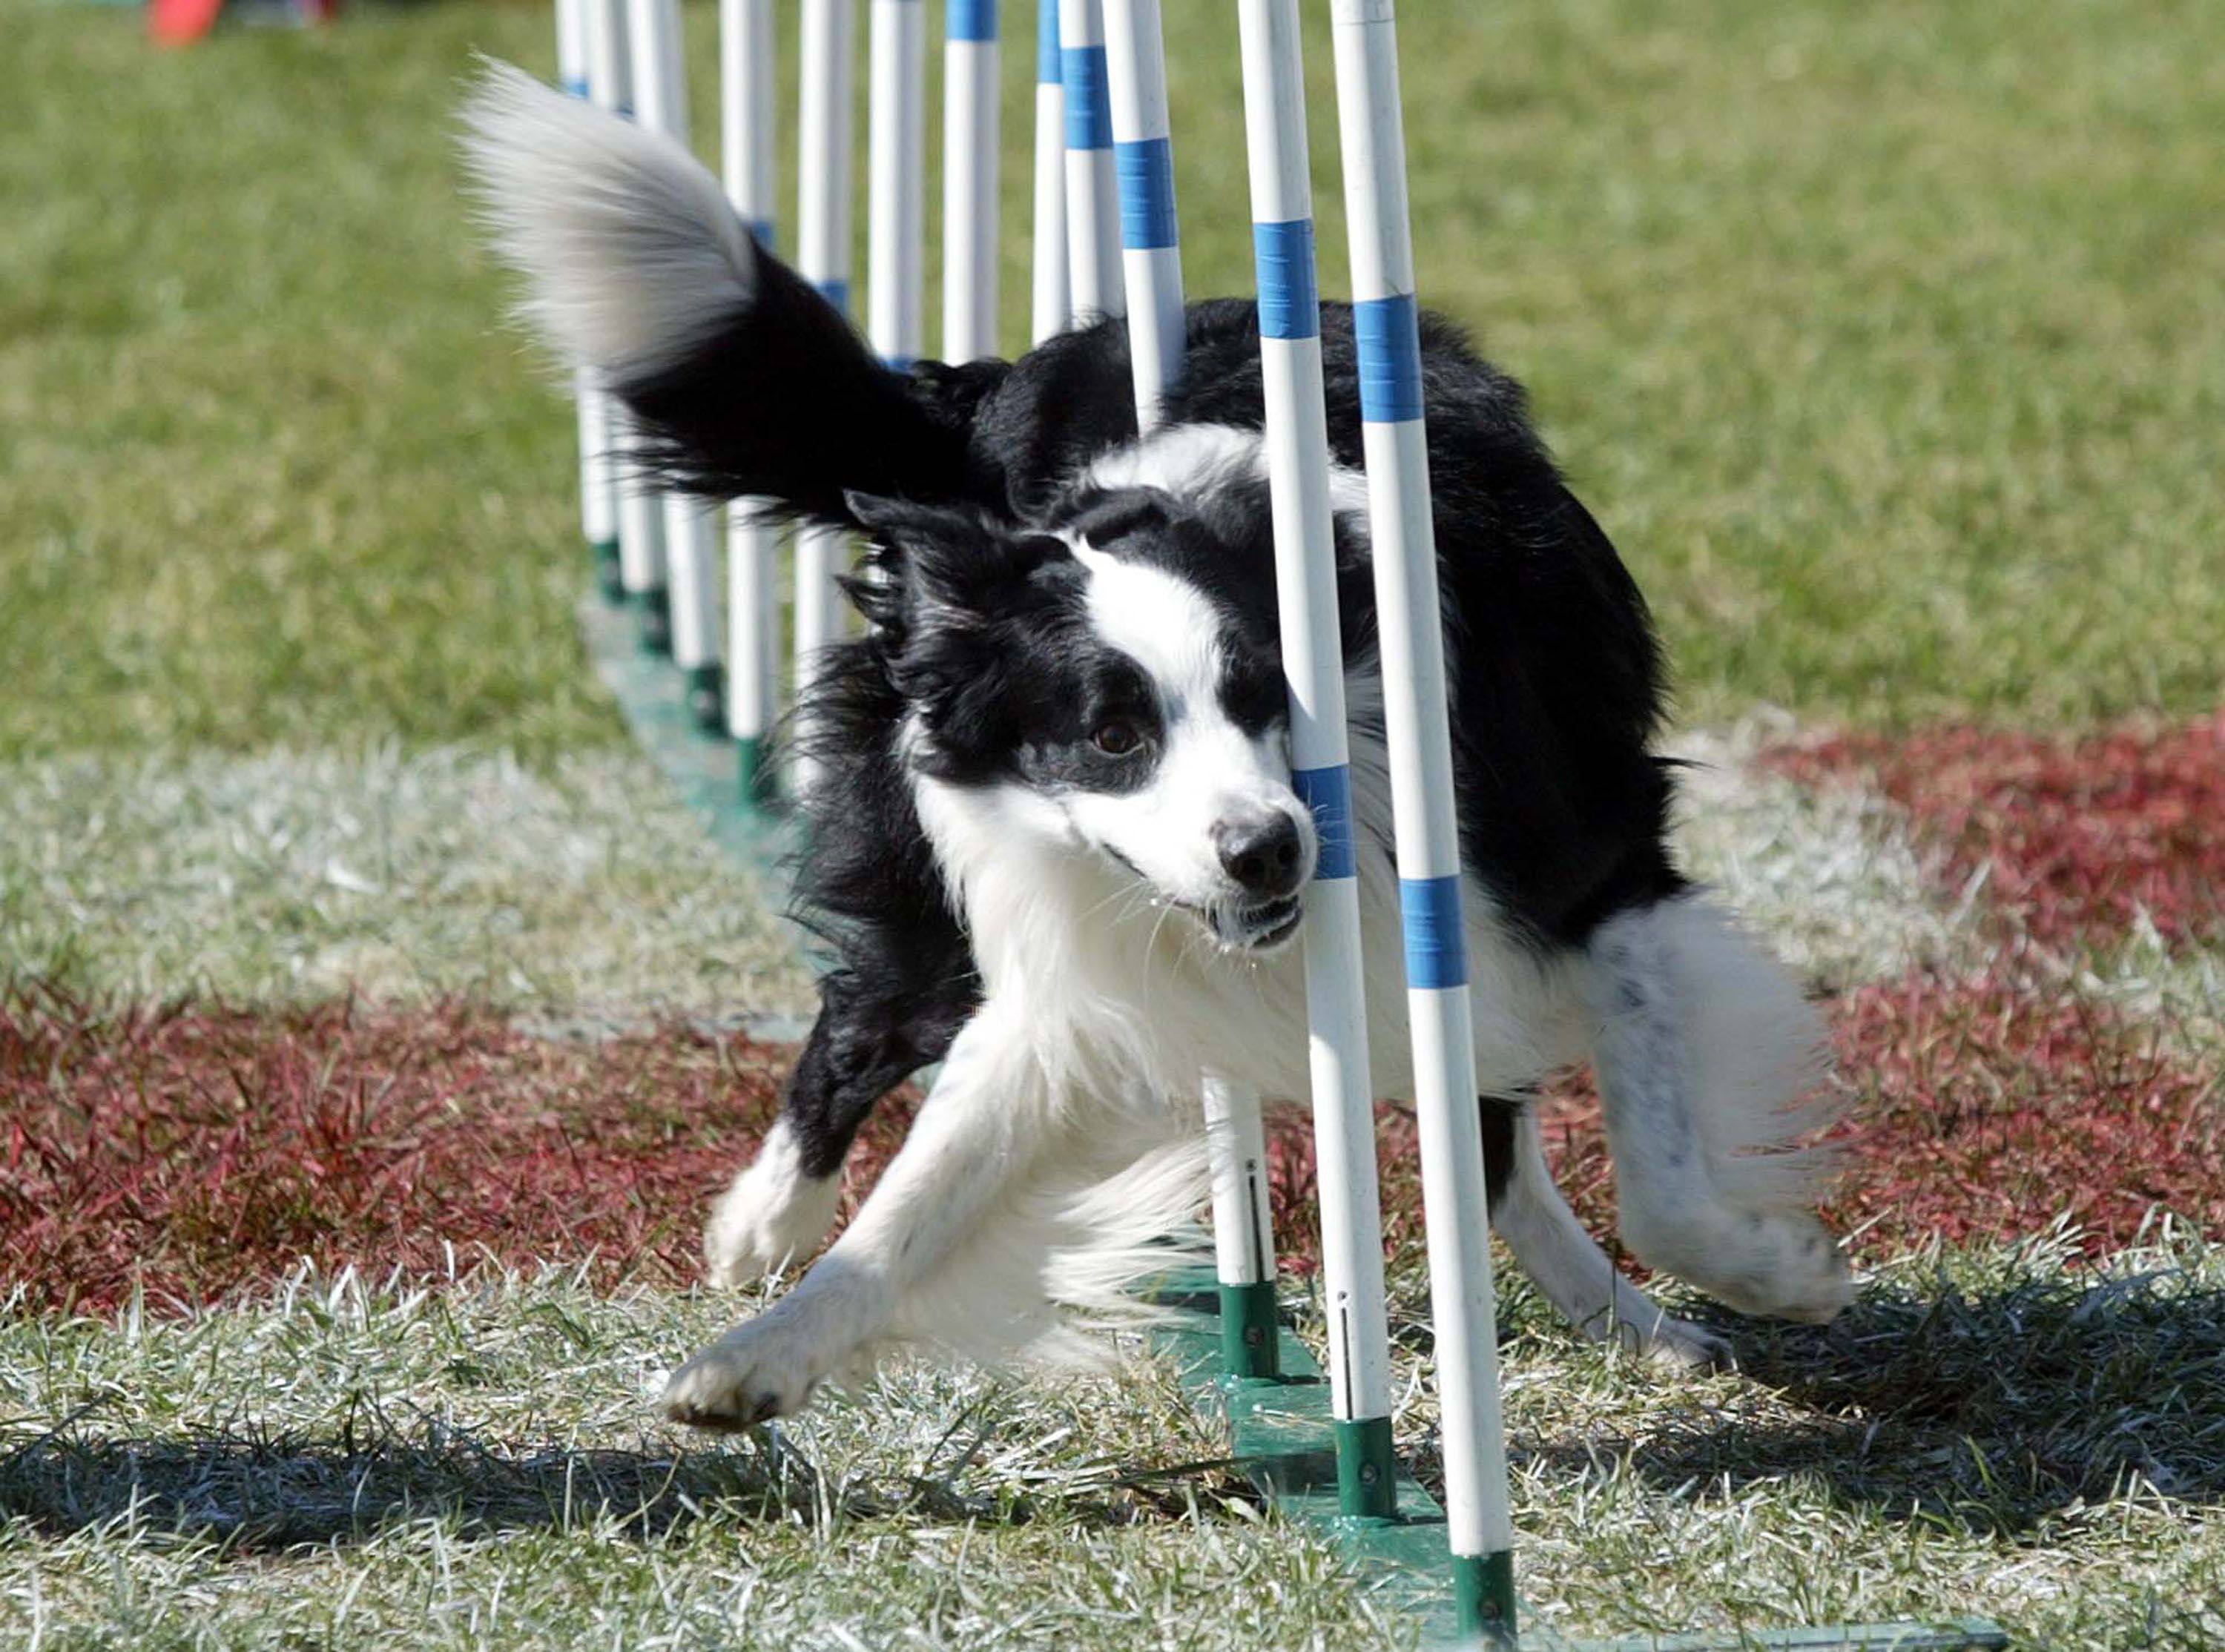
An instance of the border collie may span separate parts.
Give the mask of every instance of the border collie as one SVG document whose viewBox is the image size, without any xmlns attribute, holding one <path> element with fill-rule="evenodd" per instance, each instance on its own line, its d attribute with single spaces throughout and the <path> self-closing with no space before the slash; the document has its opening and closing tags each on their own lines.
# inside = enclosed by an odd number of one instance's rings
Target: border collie
<svg viewBox="0 0 2225 1652">
<path fill-rule="evenodd" d="M 526 312 L 568 361 L 588 368 L 636 416 L 647 463 L 678 487 L 860 533 L 872 545 L 847 589 L 864 635 L 827 649 L 794 718 L 793 749 L 809 756 L 798 913 L 833 952 L 819 1015 L 762 1151 L 716 1208 L 706 1244 L 713 1278 L 736 1283 L 812 1252 L 833 1225 L 845 1155 L 875 1102 L 926 1064 L 944 1065 L 902 1149 L 841 1237 L 775 1305 L 674 1374 L 662 1403 L 677 1420 L 730 1428 L 798 1411 L 821 1382 L 903 1339 L 982 1358 L 1071 1349 L 1076 1332 L 1120 1312 L 1122 1284 L 1166 1263 L 1154 1240 L 1195 1214 L 1203 1191 L 1201 1086 L 1223 1081 L 1293 1103 L 1309 1094 L 1301 937 L 1316 834 L 1289 776 L 1254 304 L 1190 305 L 1185 376 L 1157 431 L 1138 440 L 1123 326 L 1085 323 L 1011 362 L 886 369 L 802 277 L 754 243 L 712 174 L 674 143 L 496 65 L 468 108 L 468 156 L 501 254 L 527 281 Z M 1543 1074 L 1588 1058 L 1596 1069 L 1628 1250 L 1745 1313 L 1823 1321 L 1848 1300 L 1845 1261 L 1811 1211 L 1822 1157 L 1798 1143 L 1821 1122 L 1817 1026 L 1792 983 L 1677 872 L 1667 847 L 1672 769 L 1649 749 L 1661 715 L 1661 661 L 1639 592 L 1528 425 L 1522 392 L 1441 320 L 1423 320 L 1423 366 L 1492 1223 L 1543 1293 L 1588 1333 L 1688 1363 L 1718 1359 L 1723 1345 L 1624 1281 L 1554 1187 L 1527 1098 Z M 1374 1094 L 1412 1093 L 1352 316 L 1331 303 L 1322 313 Z"/>
</svg>

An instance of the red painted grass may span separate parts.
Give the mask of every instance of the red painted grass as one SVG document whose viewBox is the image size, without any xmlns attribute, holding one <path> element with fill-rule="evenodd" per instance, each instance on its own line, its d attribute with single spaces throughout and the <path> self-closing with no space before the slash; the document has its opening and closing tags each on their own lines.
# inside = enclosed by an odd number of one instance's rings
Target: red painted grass
<svg viewBox="0 0 2225 1652">
<path fill-rule="evenodd" d="M 272 1016 L 199 1009 L 98 1015 L 61 1002 L 0 998 L 0 1282 L 25 1287 L 34 1307 L 106 1308 L 143 1284 L 152 1301 L 204 1301 L 287 1272 L 307 1256 L 325 1266 L 439 1274 L 453 1245 L 460 1262 L 588 1261 L 599 1280 L 693 1278 L 705 1200 L 731 1174 L 771 1115 L 788 1052 L 672 1029 L 599 1044 L 544 1041 L 460 1006 L 415 1013 L 375 1012 L 342 1003 Z"/>
<path fill-rule="evenodd" d="M 2166 1054 L 2153 1029 L 2130 1026 L 2106 1007 L 2052 991 L 2039 995 L 1998 980 L 1972 986 L 1920 978 L 1862 988 L 1828 1006 L 1841 1079 L 1850 1092 L 1848 1117 L 1838 1133 L 1847 1163 L 1827 1215 L 1838 1231 L 1861 1231 L 1858 1251 L 1880 1256 L 1903 1253 L 1937 1237 L 1950 1242 L 2038 1234 L 2066 1215 L 2081 1228 L 2085 1252 L 2100 1256 L 2131 1243 L 2156 1205 L 2225 1239 L 2225 1094 L 2217 1071 Z M 1556 1180 L 1584 1224 L 1604 1240 L 1613 1232 L 1613 1174 L 1588 1073 L 1560 1079 L 1540 1102 Z M 1277 1223 L 1297 1271 L 1308 1270 L 1319 1245 L 1309 1126 L 1286 1117 L 1270 1131 Z M 1411 1118 L 1385 1108 L 1379 1119 L 1385 1230 L 1392 1247 L 1422 1243 L 1422 1199 Z"/>
<path fill-rule="evenodd" d="M 2216 1067 L 2171 1054 L 2155 1027 L 2131 1025 L 2107 1007 L 2054 989 L 2037 993 L 2000 979 L 1970 987 L 1923 978 L 1860 989 L 1834 1008 L 1843 1074 L 1856 1091 L 1851 1121 L 1856 1159 L 1838 1208 L 1848 1225 L 1875 1223 L 1870 1244 L 1897 1250 L 1935 1234 L 1949 1240 L 2039 1232 L 2065 1213 L 2084 1231 L 2084 1250 L 2096 1255 L 2131 1243 L 2151 1209 L 2160 1204 L 2214 1236 L 2225 1237 L 2225 1094 Z"/>
<path fill-rule="evenodd" d="M 201 1009 L 98 1016 L 56 1001 L 0 1001 L 0 1282 L 24 1287 L 34 1309 L 112 1307 L 140 1283 L 157 1306 L 206 1301 L 285 1274 L 307 1256 L 326 1267 L 439 1275 L 448 1260 L 586 1263 L 597 1280 L 692 1281 L 706 1206 L 769 1122 L 791 1051 L 669 1027 L 599 1045 L 541 1041 L 463 1007 L 400 1014 L 339 1004 L 269 1016 Z M 1991 984 L 1970 988 L 1922 979 L 1861 990 L 1831 1007 L 1842 1068 L 1853 1090 L 1848 1174 L 1834 1214 L 1841 1227 L 1865 1226 L 1862 1250 L 1888 1255 L 1929 1239 L 2035 1233 L 2069 1212 L 2095 1253 L 2127 1244 L 2156 1203 L 2225 1237 L 2225 1104 L 2215 1071 L 2175 1060 L 2098 1007 Z M 1557 1086 L 1543 1104 L 1563 1189 L 1594 1232 L 1613 1231 L 1613 1183 L 1590 1090 L 1579 1079 Z M 1316 1254 L 1310 1146 L 1303 1120 L 1278 1124 L 1272 1142 L 1278 1232 L 1297 1270 Z M 1386 1111 L 1383 1129 L 1385 1224 L 1394 1249 L 1422 1242 L 1418 1168 L 1410 1120 Z M 901 1136 L 910 1104 L 885 1108 L 862 1142 L 850 1182 L 865 1187 Z"/>
<path fill-rule="evenodd" d="M 2225 939 L 2225 712 L 2203 721 L 2177 727 L 2118 730 L 2074 740 L 1952 728 L 1891 739 L 1878 736 L 1836 736 L 1771 753 L 1771 766 L 1814 784 L 1861 775 L 1911 810 L 1920 839 L 1943 851 L 1945 873 L 1956 894 L 1983 870 L 1987 908 L 2048 946 L 2120 940 L 2143 912 L 2167 940 L 2180 944 Z"/>
</svg>

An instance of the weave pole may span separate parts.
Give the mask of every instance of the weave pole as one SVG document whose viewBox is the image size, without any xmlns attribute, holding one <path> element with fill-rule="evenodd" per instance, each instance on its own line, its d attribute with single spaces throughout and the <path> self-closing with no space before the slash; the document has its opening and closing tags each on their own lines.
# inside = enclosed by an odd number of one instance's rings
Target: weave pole
<svg viewBox="0 0 2225 1652">
<path fill-rule="evenodd" d="M 1159 422 L 1163 396 L 1180 380 L 1186 330 L 1159 0 L 1103 0 L 1107 89 L 1119 207 L 1120 252 L 1139 432 L 1147 433 Z"/>
<path fill-rule="evenodd" d="M 637 606 L 643 645 L 653 653 L 670 652 L 670 610 L 666 588 L 666 567 L 662 506 L 656 492 L 636 471 L 627 457 L 633 446 L 634 428 L 632 420 L 612 402 L 608 426 L 620 552 L 620 586 L 627 600 Z M 586 0 L 586 30 L 589 98 L 596 106 L 628 117 L 633 113 L 634 100 L 625 0 Z"/>
<path fill-rule="evenodd" d="M 999 163 L 999 10 L 998 0 L 947 0 L 944 60 L 944 160 L 942 357 L 957 364 L 996 355 L 998 291 Z"/>
<path fill-rule="evenodd" d="M 838 311 L 849 312 L 854 16 L 852 0 L 802 0 L 797 268 Z M 816 672 L 821 652 L 840 636 L 840 606 L 835 577 L 846 555 L 846 536 L 839 530 L 811 526 L 796 534 L 794 599 L 795 693 L 801 699 Z M 809 786 L 808 771 L 800 762 L 792 775 L 799 791 Z"/>
<path fill-rule="evenodd" d="M 1461 860 L 1450 746 L 1392 0 L 1333 0 L 1333 35 L 1389 760 L 1393 801 L 1444 1458 L 1448 1532 L 1461 1630 L 1511 1641 L 1517 1631 L 1508 1483 L 1496 1356 L 1495 1307 L 1461 905 Z"/>
<path fill-rule="evenodd" d="M 714 732 L 725 728 L 715 510 L 691 495 L 669 491 L 661 496 L 670 607 L 670 636 L 673 661 L 683 674 L 688 708 L 699 728 Z M 629 41 L 633 73 L 636 117 L 644 129 L 662 134 L 685 149 L 691 147 L 680 0 L 630 0 Z"/>
<path fill-rule="evenodd" d="M 1303 930 L 1311 1080 L 1339 1506 L 1345 1516 L 1385 1519 L 1395 1514 L 1396 1477 L 1375 1136 L 1329 471 L 1298 0 L 1240 0 L 1239 20 L 1271 500 L 1277 564 L 1281 644 L 1289 701 L 1294 788 L 1312 811 L 1321 846 Z"/>
<path fill-rule="evenodd" d="M 868 95 L 868 338 L 874 349 L 891 367 L 906 370 L 923 351 L 922 313 L 924 268 L 925 0 L 871 0 Z"/>
<path fill-rule="evenodd" d="M 1035 113 L 1031 269 L 1031 342 L 1038 344 L 1066 329 L 1072 312 L 1068 257 L 1063 82 L 1059 26 L 1061 0 L 1038 0 Z"/>
<path fill-rule="evenodd" d="M 1092 162 L 1108 140 L 1117 186 L 1120 268 L 1138 432 L 1146 435 L 1159 423 L 1165 398 L 1182 377 L 1186 326 L 1159 0 L 1101 0 L 1102 88 L 1109 132 L 1088 130 Z M 1238 1381 L 1273 1378 L 1279 1369 L 1274 1252 L 1263 1123 L 1258 1097 L 1214 1075 L 1208 1075 L 1202 1099 L 1212 1176 L 1217 1282 L 1220 1298 L 1224 1375 Z M 1067 96 L 1074 98 L 1075 78 L 1069 73 Z M 1081 203 L 1069 201 L 1069 212 L 1080 214 Z M 1087 313 L 1077 293 L 1076 312 Z"/>
<path fill-rule="evenodd" d="M 777 701 L 778 631 L 777 535 L 744 499 L 729 507 L 727 542 L 728 610 L 727 731 L 736 744 L 738 799 L 745 808 L 763 807 L 770 799 L 769 736 Z M 774 131 L 776 120 L 774 0 L 720 0 L 722 174 L 729 198 L 760 245 L 771 248 L 774 238 L 775 197 Z"/>
<path fill-rule="evenodd" d="M 1122 315 L 1125 310 L 1118 198 L 1101 0 L 1060 0 L 1059 34 L 1065 137 L 1066 218 L 1071 320 Z"/>
<path fill-rule="evenodd" d="M 620 573 L 617 501 L 611 456 L 610 402 L 587 370 L 580 369 L 574 374 L 574 394 L 580 445 L 581 522 L 601 592 L 611 601 L 623 601 L 624 592 Z M 559 79 L 565 92 L 584 99 L 589 96 L 586 0 L 558 0 L 555 8 Z"/>
</svg>

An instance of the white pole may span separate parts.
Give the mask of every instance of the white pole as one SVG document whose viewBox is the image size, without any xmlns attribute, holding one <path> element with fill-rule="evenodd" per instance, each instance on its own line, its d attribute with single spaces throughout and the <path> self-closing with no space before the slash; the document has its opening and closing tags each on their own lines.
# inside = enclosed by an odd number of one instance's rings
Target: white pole
<svg viewBox="0 0 2225 1652">
<path fill-rule="evenodd" d="M 616 493 L 611 462 L 610 411 L 606 397 L 588 370 L 580 369 L 574 377 L 580 448 L 582 532 L 590 547 L 601 590 L 610 600 L 622 600 Z M 567 93 L 583 98 L 588 98 L 588 47 L 585 0 L 556 0 L 558 71 L 561 82 Z"/>
<path fill-rule="evenodd" d="M 1289 697 L 1294 785 L 1314 813 L 1321 849 L 1304 929 L 1310 1064 L 1332 1396 L 1342 1513 L 1365 1518 L 1394 1514 L 1395 1467 L 1373 1110 L 1366 1022 L 1322 369 L 1298 0 L 1240 0 L 1239 16 L 1268 457 L 1284 663 Z"/>
<path fill-rule="evenodd" d="M 739 800 L 745 807 L 760 805 L 769 797 L 769 735 L 777 700 L 778 533 L 758 521 L 748 501 L 737 501 L 728 515 L 728 592 L 729 665 L 726 693 L 727 729 L 736 744 Z M 720 0 L 722 168 L 729 198 L 761 245 L 772 246 L 775 213 L 775 77 L 774 0 Z"/>
<path fill-rule="evenodd" d="M 1463 1630 L 1511 1639 L 1515 1630 L 1511 1521 L 1495 1345 L 1495 1310 L 1461 904 L 1461 863 L 1451 757 L 1397 60 L 1393 0 L 1333 0 L 1333 31 L 1388 745 L 1396 824 L 1445 1471 L 1448 1535 Z"/>
<path fill-rule="evenodd" d="M 1121 256 L 1139 431 L 1148 432 L 1158 422 L 1163 396 L 1180 377 L 1186 332 L 1159 0 L 1103 0 L 1107 75 L 1119 197 Z"/>
<path fill-rule="evenodd" d="M 1265 1142 L 1258 1098 L 1216 1078 L 1208 1078 L 1203 1087 L 1203 1107 L 1211 1178 L 1223 1373 L 1238 1380 L 1273 1379 L 1279 1371 L 1279 1324 L 1276 1303 L 1276 1268 Z"/>
<path fill-rule="evenodd" d="M 942 356 L 954 364 L 997 354 L 999 154 L 999 22 L 998 0 L 947 0 L 944 94 L 944 176 Z"/>
<path fill-rule="evenodd" d="M 1117 180 L 1114 165 L 1101 0 L 1061 0 L 1059 28 L 1064 107 L 1066 192 L 1071 320 L 1122 315 L 1125 309 L 1119 237 Z"/>
<path fill-rule="evenodd" d="M 1062 68 L 1059 30 L 1060 0 L 1038 0 L 1032 250 L 1031 341 L 1038 344 L 1066 329 L 1071 315 L 1071 294 L 1068 264 L 1067 199 Z"/>
<path fill-rule="evenodd" d="M 609 432 L 616 497 L 622 587 L 627 598 L 638 605 L 643 646 L 658 653 L 670 651 L 670 611 L 667 595 L 662 510 L 658 497 L 624 459 L 634 435 L 631 420 L 613 402 L 609 404 Z M 586 27 L 589 94 L 595 105 L 626 116 L 634 112 L 625 0 L 586 0 Z"/>
<path fill-rule="evenodd" d="M 873 347 L 891 367 L 906 369 L 922 354 L 924 249 L 925 48 L 924 0 L 871 0 L 868 166 L 868 334 Z"/>
<path fill-rule="evenodd" d="M 851 177 L 854 19 L 852 0 L 802 0 L 797 269 L 837 309 L 848 313 L 852 201 Z M 835 574 L 846 558 L 846 536 L 838 530 L 809 527 L 796 535 L 794 615 L 796 693 L 801 695 L 815 672 L 819 654 L 840 636 L 840 612 Z M 800 763 L 792 773 L 798 788 L 808 787 L 810 776 Z"/>
<path fill-rule="evenodd" d="M 724 728 L 715 522 L 713 508 L 688 495 L 668 492 L 662 499 L 671 611 L 671 639 L 674 661 L 685 675 L 690 711 L 700 727 L 714 731 Z M 629 38 L 634 75 L 636 117 L 643 126 L 688 148 L 690 139 L 680 0 L 631 0 Z"/>
</svg>

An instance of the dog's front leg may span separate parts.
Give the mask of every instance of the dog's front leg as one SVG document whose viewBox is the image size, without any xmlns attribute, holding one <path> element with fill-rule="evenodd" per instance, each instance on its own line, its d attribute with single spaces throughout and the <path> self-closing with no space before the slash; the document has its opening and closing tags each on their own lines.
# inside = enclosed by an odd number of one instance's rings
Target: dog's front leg
<svg viewBox="0 0 2225 1652">
<path fill-rule="evenodd" d="M 977 1012 L 953 1042 L 941 1074 L 898 1154 L 841 1237 L 783 1300 L 762 1315 L 734 1329 L 675 1372 L 664 1393 L 663 1408 L 675 1420 L 707 1427 L 738 1428 L 802 1410 L 820 1383 L 882 1340 L 904 1294 L 968 1236 L 1000 1193 L 1030 1162 L 1047 1112 L 1048 1079 L 1028 1041 L 1017 1035 L 1017 1016 L 992 1003 Z"/>
</svg>

